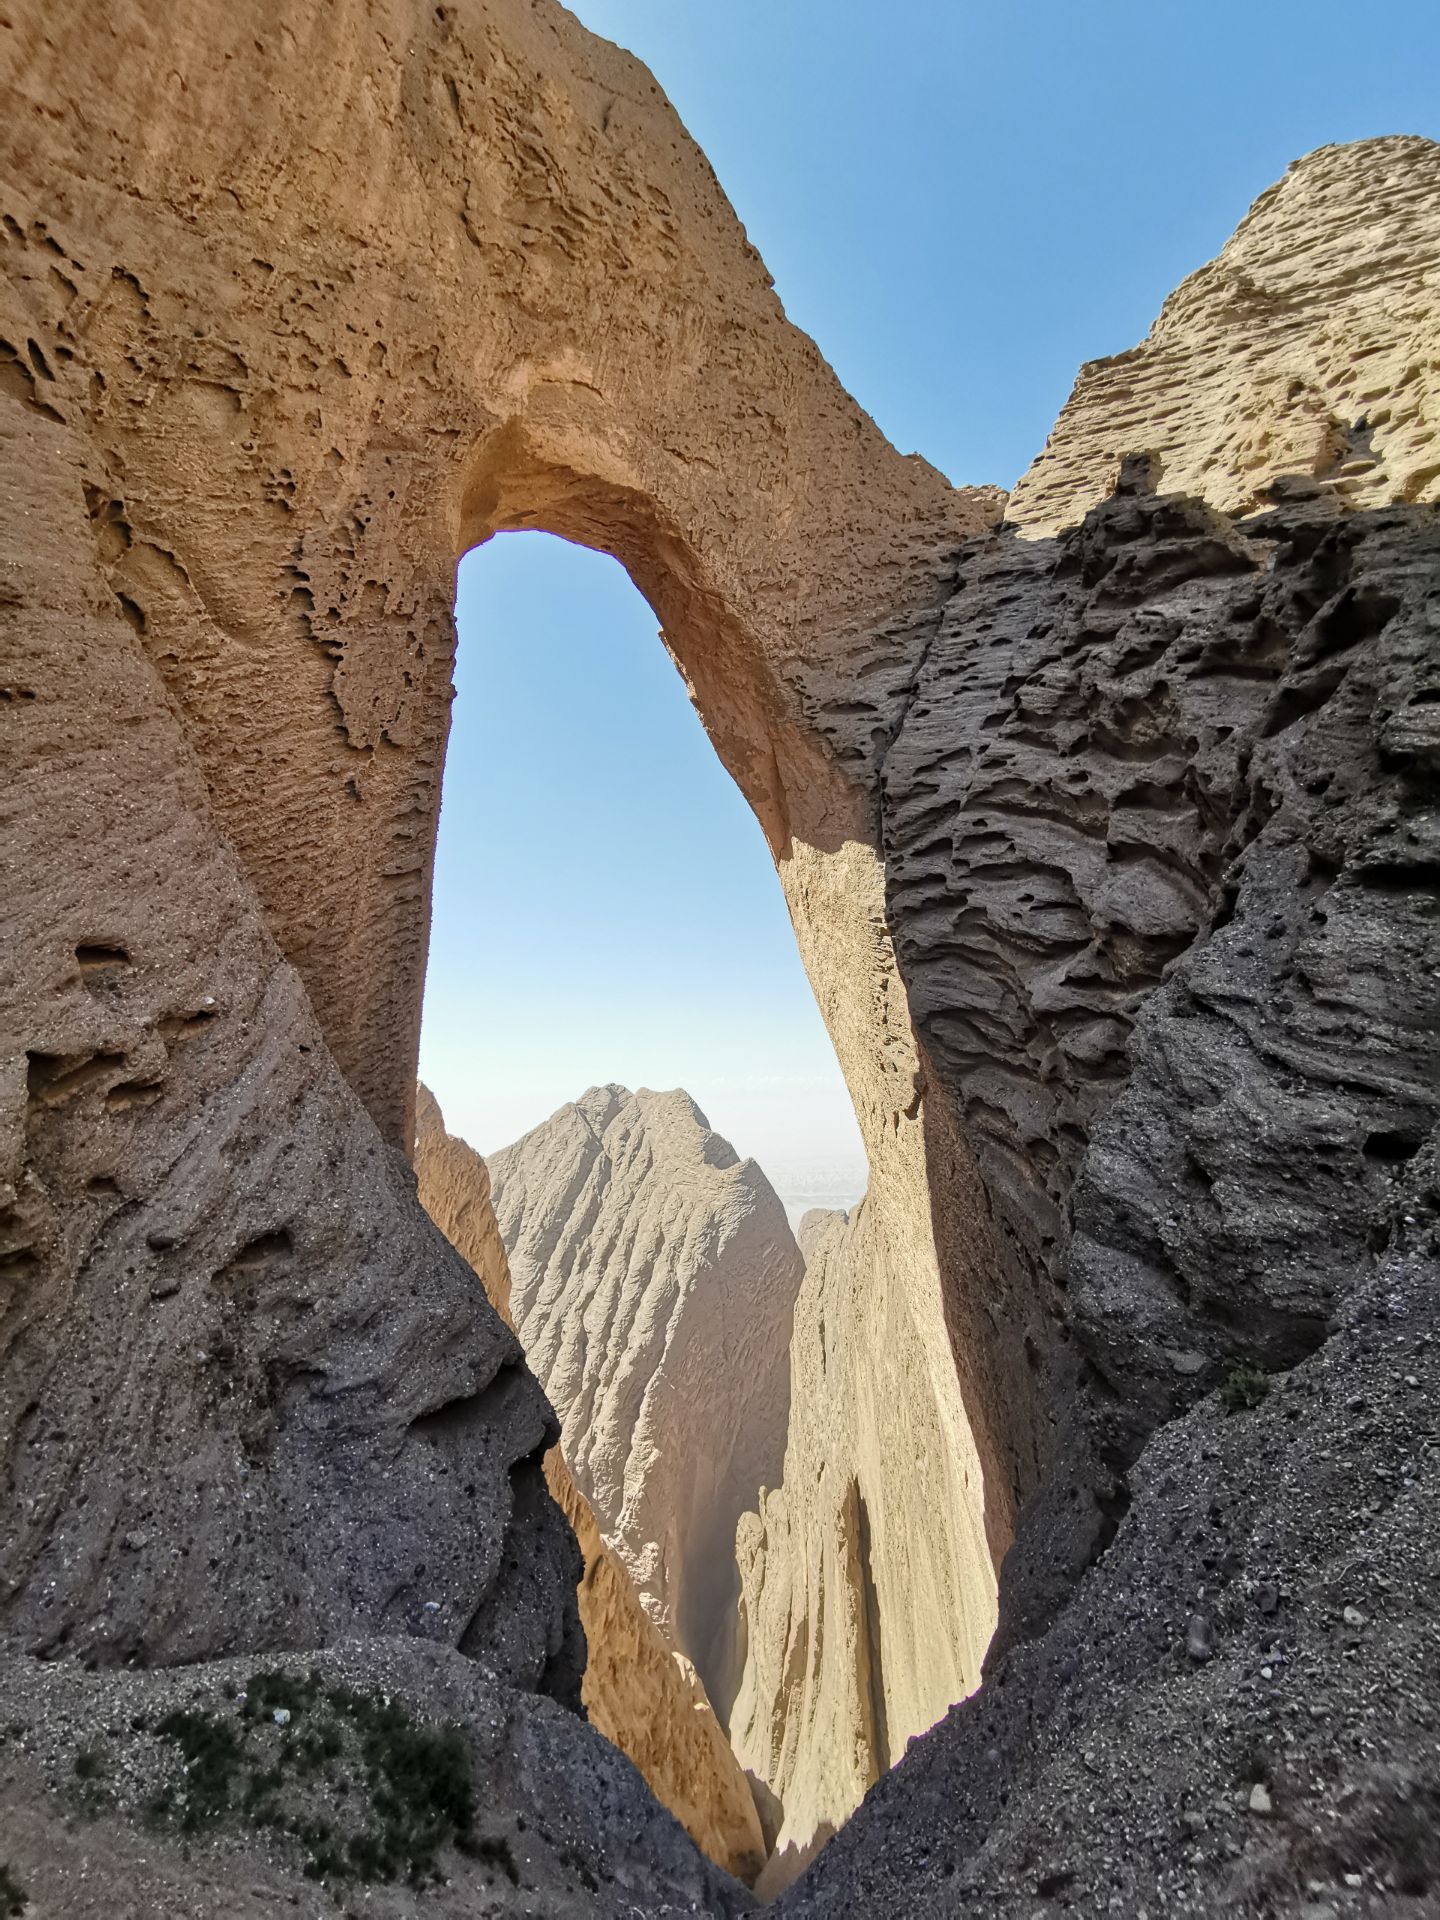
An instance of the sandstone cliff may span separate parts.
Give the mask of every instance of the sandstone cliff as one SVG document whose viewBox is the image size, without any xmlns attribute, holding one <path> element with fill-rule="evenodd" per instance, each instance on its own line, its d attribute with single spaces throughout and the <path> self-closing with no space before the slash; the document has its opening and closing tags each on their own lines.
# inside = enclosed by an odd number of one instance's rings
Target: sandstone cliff
<svg viewBox="0 0 1440 1920">
<path fill-rule="evenodd" d="M 1323 478 L 1331 494 L 1353 508 L 1440 499 L 1440 374 L 1435 361 L 1435 147 L 1428 140 L 1398 138 L 1322 149 L 1294 163 L 1283 179 L 1261 195 L 1222 251 L 1171 294 L 1145 341 L 1125 353 L 1086 365 L 1048 441 L 1007 502 L 1006 519 L 1032 536 L 1056 533 L 1105 497 L 1121 456 L 1141 449 L 1161 461 L 1168 489 L 1199 496 L 1232 514 L 1254 511 L 1277 475 Z"/>
<path fill-rule="evenodd" d="M 0 1452 L 8 1677 L 23 1689 L 111 1684 L 21 1654 L 129 1662 L 126 1701 L 171 1684 L 138 1664 L 397 1633 L 444 1643 L 409 1656 L 474 1718 L 496 1811 L 545 1829 L 545 1888 L 508 1904 L 573 1913 L 580 1860 L 597 1911 L 734 1901 L 615 1763 L 535 1691 L 577 1694 L 573 1548 L 539 1480 L 554 1428 L 511 1335 L 416 1205 L 405 1174 L 430 865 L 449 697 L 454 560 L 494 532 L 535 525 L 616 553 L 651 600 L 716 746 L 764 825 L 866 1141 L 873 1184 L 847 1238 L 848 1316 L 813 1344 L 873 1361 L 882 1474 L 855 1473 L 872 1543 L 904 1541 L 909 1588 L 944 1594 L 965 1535 L 975 1604 L 1018 1528 L 986 1687 L 893 1772 L 790 1899 L 792 1912 L 1030 1912 L 1056 1897 L 1095 1910 L 1286 1911 L 1309 1899 L 1395 1913 L 1434 1903 L 1433 1586 L 1413 1577 L 1434 1555 L 1436 784 L 1435 466 L 1439 152 L 1413 139 L 1322 150 L 1258 203 L 1221 267 L 1193 276 L 1142 348 L 1089 372 L 1011 511 L 893 452 L 785 316 L 713 177 L 645 70 L 545 1 L 116 0 L 99 14 L 15 0 L 0 27 L 0 648 L 8 950 L 0 974 Z M 881 1632 L 886 1695 L 909 1659 L 961 1675 L 968 1618 L 942 1610 L 919 1645 Z M 26 1829 L 43 1899 L 65 1911 L 63 1823 L 52 1793 Z M 812 1540 L 809 1494 L 785 1481 L 786 1524 Z M 905 1453 L 944 1511 L 905 1506 Z M 772 1620 L 793 1591 L 818 1600 L 778 1554 Z M 758 1557 L 746 1612 L 768 1610 Z"/>
<path fill-rule="evenodd" d="M 791 1315 L 803 1265 L 780 1203 L 760 1169 L 711 1131 L 689 1095 L 607 1087 L 592 1089 L 490 1162 L 496 1213 L 511 1265 L 513 1313 L 530 1361 L 559 1413 L 567 1462 L 657 1626 L 692 1660 L 723 1719 L 736 1684 L 734 1539 L 739 1516 L 780 1473 L 791 1398 L 789 1358 Z"/>
<path fill-rule="evenodd" d="M 768 1853 L 751 1791 L 693 1669 L 671 1649 L 643 1608 L 625 1567 L 605 1545 L 589 1504 L 579 1492 L 559 1446 L 545 1456 L 545 1483 L 575 1532 L 584 1562 L 577 1595 L 587 1651 L 581 1697 L 591 1724 L 631 1759 L 659 1800 L 673 1812 L 698 1846 L 727 1871 L 753 1882 Z M 421 1204 L 459 1252 L 469 1260 L 495 1309 L 511 1326 L 511 1280 L 491 1197 L 487 1164 L 468 1144 L 447 1132 L 434 1096 L 422 1085 L 417 1089 L 415 1161 Z"/>
</svg>

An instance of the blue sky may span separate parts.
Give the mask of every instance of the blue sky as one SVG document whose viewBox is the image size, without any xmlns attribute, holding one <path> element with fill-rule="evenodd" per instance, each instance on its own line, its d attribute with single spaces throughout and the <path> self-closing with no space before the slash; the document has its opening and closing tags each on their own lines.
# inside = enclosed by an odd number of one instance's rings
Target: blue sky
<svg viewBox="0 0 1440 1920">
<path fill-rule="evenodd" d="M 578 0 L 579 18 L 646 59 L 703 149 L 770 269 L 791 318 L 815 337 L 845 383 L 902 451 L 919 450 L 957 482 L 1012 483 L 1041 445 L 1082 361 L 1135 344 L 1174 285 L 1217 251 L 1254 197 L 1311 147 L 1388 131 L 1440 135 L 1440 0 L 1208 0 L 1204 8 L 1169 0 L 890 0 Z M 503 1145 L 595 1080 L 690 1088 L 717 1126 L 789 1191 L 814 1191 L 813 1163 L 858 1192 L 860 1156 L 847 1099 L 801 970 L 777 881 L 752 817 L 716 760 L 656 636 L 656 621 L 614 562 L 539 535 L 508 535 L 467 557 L 460 574 L 458 696 L 444 791 L 421 1065 L 453 1124 L 483 1151 Z"/>
</svg>

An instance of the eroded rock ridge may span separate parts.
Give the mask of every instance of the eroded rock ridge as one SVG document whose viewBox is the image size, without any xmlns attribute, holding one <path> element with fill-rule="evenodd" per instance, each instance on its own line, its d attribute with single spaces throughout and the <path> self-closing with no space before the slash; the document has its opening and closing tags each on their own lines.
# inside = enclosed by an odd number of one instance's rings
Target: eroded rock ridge
<svg viewBox="0 0 1440 1920">
<path fill-rule="evenodd" d="M 560 1446 L 545 1455 L 546 1485 L 574 1531 L 583 1559 L 577 1598 L 587 1649 L 581 1697 L 591 1723 L 633 1761 L 655 1794 L 712 1860 L 745 1881 L 755 1881 L 768 1850 L 751 1790 L 692 1666 L 675 1651 L 642 1605 L 626 1567 L 603 1540 L 591 1506 L 579 1492 Z M 466 1142 L 448 1133 L 435 1097 L 422 1084 L 417 1091 L 415 1165 L 421 1202 L 448 1239 L 470 1262 L 492 1306 L 513 1327 L 510 1270 L 493 1208 L 487 1164 Z"/>
<path fill-rule="evenodd" d="M 779 1200 L 755 1161 L 741 1161 L 685 1093 L 595 1087 L 490 1161 L 495 1209 L 510 1263 L 512 1311 L 528 1357 L 560 1415 L 566 1459 L 605 1536 L 623 1560 L 650 1614 L 674 1647 L 692 1660 L 724 1719 L 737 1686 L 735 1533 L 741 1516 L 780 1475 L 791 1403 L 790 1348 L 792 1312 L 804 1265 Z"/>
</svg>

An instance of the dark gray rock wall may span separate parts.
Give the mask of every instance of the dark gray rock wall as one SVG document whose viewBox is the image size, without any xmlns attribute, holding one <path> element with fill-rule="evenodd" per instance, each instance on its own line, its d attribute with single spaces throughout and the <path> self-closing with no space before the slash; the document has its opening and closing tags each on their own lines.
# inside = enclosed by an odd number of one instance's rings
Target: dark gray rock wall
<svg viewBox="0 0 1440 1920">
<path fill-rule="evenodd" d="M 1324 487 L 1284 486 L 1267 512 L 1236 522 L 1153 488 L 1145 462 L 1129 462 L 1116 494 L 1058 540 L 974 542 L 885 764 L 885 837 L 897 947 L 925 1045 L 978 1154 L 1010 1254 L 991 1317 L 1038 1414 L 1027 1509 L 1002 1576 L 1001 1626 L 983 1692 L 915 1746 L 784 1904 L 795 1915 L 1083 1912 L 1263 1912 L 1435 1911 L 1436 1701 L 1436 1360 L 1440 1315 L 1435 1156 L 1440 1114 L 1440 516 L 1403 505 L 1345 516 Z"/>
</svg>

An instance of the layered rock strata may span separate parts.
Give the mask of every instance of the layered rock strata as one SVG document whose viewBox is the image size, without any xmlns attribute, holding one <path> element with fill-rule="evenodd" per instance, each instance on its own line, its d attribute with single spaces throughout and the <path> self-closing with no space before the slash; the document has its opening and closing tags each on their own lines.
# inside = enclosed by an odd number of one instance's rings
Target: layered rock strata
<svg viewBox="0 0 1440 1920">
<path fill-rule="evenodd" d="M 768 1851 L 751 1790 L 694 1670 L 669 1644 L 643 1607 L 624 1564 L 604 1542 L 591 1507 L 579 1491 L 558 1445 L 545 1458 L 546 1484 L 575 1533 L 584 1561 L 577 1594 L 587 1653 L 581 1698 L 591 1724 L 631 1759 L 655 1794 L 708 1856 L 741 1880 L 755 1881 Z M 512 1327 L 510 1271 L 491 1200 L 487 1164 L 466 1142 L 448 1133 L 435 1097 L 422 1085 L 417 1089 L 414 1163 L 422 1205 L 458 1251 L 468 1259 L 495 1310 Z"/>
<path fill-rule="evenodd" d="M 596 1087 L 490 1161 L 495 1210 L 510 1263 L 512 1309 L 526 1352 L 560 1417 L 566 1459 L 606 1538 L 625 1564 L 652 1619 L 695 1666 L 723 1718 L 737 1682 L 735 1533 L 740 1517 L 780 1475 L 791 1402 L 789 1349 L 793 1308 L 803 1264 L 780 1202 L 759 1168 L 712 1131 L 687 1093 Z"/>
</svg>

